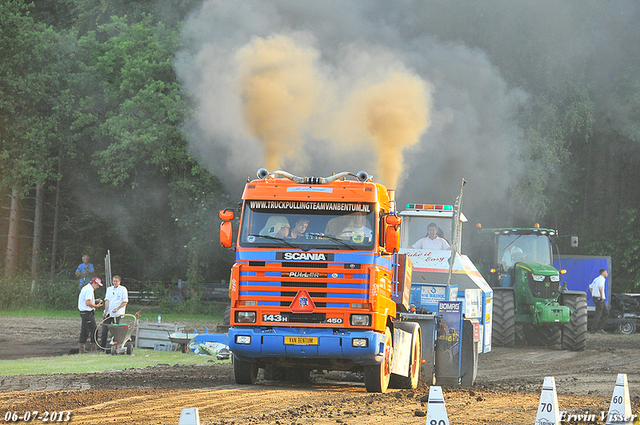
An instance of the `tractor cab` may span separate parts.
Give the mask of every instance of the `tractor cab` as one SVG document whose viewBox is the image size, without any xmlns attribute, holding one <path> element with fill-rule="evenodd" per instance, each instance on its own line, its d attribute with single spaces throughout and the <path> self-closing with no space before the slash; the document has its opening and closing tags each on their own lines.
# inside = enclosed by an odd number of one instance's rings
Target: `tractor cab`
<svg viewBox="0 0 640 425">
<path fill-rule="evenodd" d="M 550 237 L 556 234 L 555 230 L 536 228 L 521 228 L 517 229 L 509 228 L 480 230 L 480 244 L 483 248 L 480 252 L 478 262 L 489 283 L 493 287 L 514 287 L 515 273 L 523 273 L 534 282 L 550 281 L 556 284 L 553 286 L 559 286 L 559 278 L 558 271 L 552 266 L 553 262 Z"/>
</svg>

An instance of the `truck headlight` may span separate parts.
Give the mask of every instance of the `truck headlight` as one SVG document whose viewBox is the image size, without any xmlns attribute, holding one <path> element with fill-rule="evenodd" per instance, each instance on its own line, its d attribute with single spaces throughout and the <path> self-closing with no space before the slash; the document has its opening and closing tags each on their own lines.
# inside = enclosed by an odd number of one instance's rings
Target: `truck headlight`
<svg viewBox="0 0 640 425">
<path fill-rule="evenodd" d="M 560 278 L 559 275 L 552 275 L 551 277 L 550 275 L 550 280 L 553 282 L 559 282 Z"/>
<path fill-rule="evenodd" d="M 350 322 L 352 326 L 370 326 L 371 322 L 371 315 L 353 314 L 350 318 Z"/>
<path fill-rule="evenodd" d="M 545 277 L 544 275 L 540 275 L 532 274 L 532 277 L 534 281 L 540 282 L 544 281 Z"/>
<path fill-rule="evenodd" d="M 240 335 L 236 335 L 235 340 L 236 344 L 238 344 L 249 345 L 251 342 L 251 336 Z"/>
<path fill-rule="evenodd" d="M 236 322 L 239 323 L 255 323 L 256 321 L 256 312 L 254 311 L 240 311 L 236 312 Z"/>
<path fill-rule="evenodd" d="M 364 348 L 368 347 L 368 339 L 364 338 L 356 338 L 352 339 L 352 347 L 359 348 Z"/>
</svg>

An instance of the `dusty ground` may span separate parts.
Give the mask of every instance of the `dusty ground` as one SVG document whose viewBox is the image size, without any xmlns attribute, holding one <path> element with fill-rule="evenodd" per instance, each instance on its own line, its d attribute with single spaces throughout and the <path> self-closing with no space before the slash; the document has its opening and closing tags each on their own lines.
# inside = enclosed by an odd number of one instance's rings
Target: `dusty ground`
<svg viewBox="0 0 640 425">
<path fill-rule="evenodd" d="M 254 386 L 238 386 L 234 384 L 231 363 L 196 366 L 156 367 L 90 374 L 10 376 L 0 377 L 0 424 L 6 411 L 69 411 L 70 422 L 80 424 L 177 424 L 182 407 L 198 407 L 201 424 L 386 424 L 425 424 L 427 387 L 423 384 L 415 391 L 393 390 L 386 394 L 367 394 L 362 383 L 347 374 L 316 375 L 310 384 L 278 384 L 261 380 Z M 601 411 L 607 412 L 617 374 L 627 372 L 634 413 L 640 413 L 640 335 L 590 335 L 587 352 L 576 353 L 532 347 L 496 348 L 490 353 L 481 356 L 477 384 L 472 388 L 444 388 L 447 411 L 451 424 L 534 424 L 544 376 L 555 376 L 561 409 L 577 413 L 589 412 L 599 416 Z M 1 360 L 20 357 L 66 355 L 77 346 L 79 319 L 21 319 L 1 318 L 0 323 L 0 369 L 6 367 Z M 209 324 L 190 324 L 196 327 L 213 326 Z"/>
</svg>

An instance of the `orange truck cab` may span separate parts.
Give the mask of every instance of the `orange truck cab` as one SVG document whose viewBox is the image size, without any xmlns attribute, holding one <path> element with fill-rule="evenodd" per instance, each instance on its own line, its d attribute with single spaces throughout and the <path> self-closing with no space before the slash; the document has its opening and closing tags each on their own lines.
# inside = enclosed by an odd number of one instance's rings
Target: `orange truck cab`
<svg viewBox="0 0 640 425">
<path fill-rule="evenodd" d="M 402 388 L 416 388 L 419 379 L 421 354 L 420 328 L 418 324 L 395 319 L 400 311 L 407 311 L 410 287 L 410 260 L 399 254 L 401 217 L 396 213 L 393 192 L 375 182 L 364 172 L 355 174 L 346 172 L 328 177 L 298 177 L 283 171 L 270 173 L 261 168 L 256 179 L 247 183 L 242 198 L 239 224 L 235 241 L 236 259 L 232 269 L 230 286 L 231 324 L 228 335 L 236 383 L 254 384 L 260 368 L 264 369 L 266 379 L 308 380 L 312 370 L 363 371 L 366 390 L 383 393 L 389 385 Z M 221 244 L 226 247 L 234 246 L 233 226 L 236 210 L 220 211 L 221 225 Z"/>
</svg>

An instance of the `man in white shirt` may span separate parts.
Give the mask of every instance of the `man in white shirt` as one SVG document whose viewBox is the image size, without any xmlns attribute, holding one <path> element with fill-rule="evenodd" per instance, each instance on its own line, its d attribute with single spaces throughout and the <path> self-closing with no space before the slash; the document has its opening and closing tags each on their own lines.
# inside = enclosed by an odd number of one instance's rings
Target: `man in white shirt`
<svg viewBox="0 0 640 425">
<path fill-rule="evenodd" d="M 79 353 L 85 353 L 97 348 L 95 337 L 96 324 L 95 319 L 95 308 L 101 307 L 103 303 L 101 299 L 94 300 L 94 290 L 103 285 L 99 277 L 95 277 L 81 289 L 78 300 L 78 307 L 82 321 L 79 342 Z M 91 345 L 89 349 L 87 349 L 86 342 L 88 336 L 90 337 Z"/>
<path fill-rule="evenodd" d="M 415 249 L 436 250 L 451 250 L 449 243 L 443 238 L 437 236 L 438 226 L 433 222 L 428 225 L 427 234 L 426 236 L 420 239 L 415 243 L 411 246 Z"/>
<path fill-rule="evenodd" d="M 105 305 L 103 325 L 101 331 L 101 349 L 107 349 L 108 329 L 108 324 L 119 324 L 122 317 L 125 313 L 126 307 L 128 303 L 128 291 L 125 287 L 121 285 L 121 277 L 117 275 L 112 278 L 113 286 L 108 288 L 105 297 Z"/>
<path fill-rule="evenodd" d="M 592 333 L 606 333 L 603 329 L 605 323 L 609 315 L 609 311 L 605 301 L 606 298 L 605 293 L 605 283 L 608 276 L 608 271 L 604 268 L 599 270 L 599 276 L 595 278 L 589 286 L 593 300 L 595 304 L 596 310 L 592 329 Z"/>
<path fill-rule="evenodd" d="M 352 220 L 348 226 L 344 228 L 338 237 L 341 239 L 350 240 L 356 243 L 362 243 L 366 240 L 371 241 L 373 231 L 367 226 L 367 220 L 365 215 L 361 214 L 355 214 L 351 216 Z"/>
</svg>

